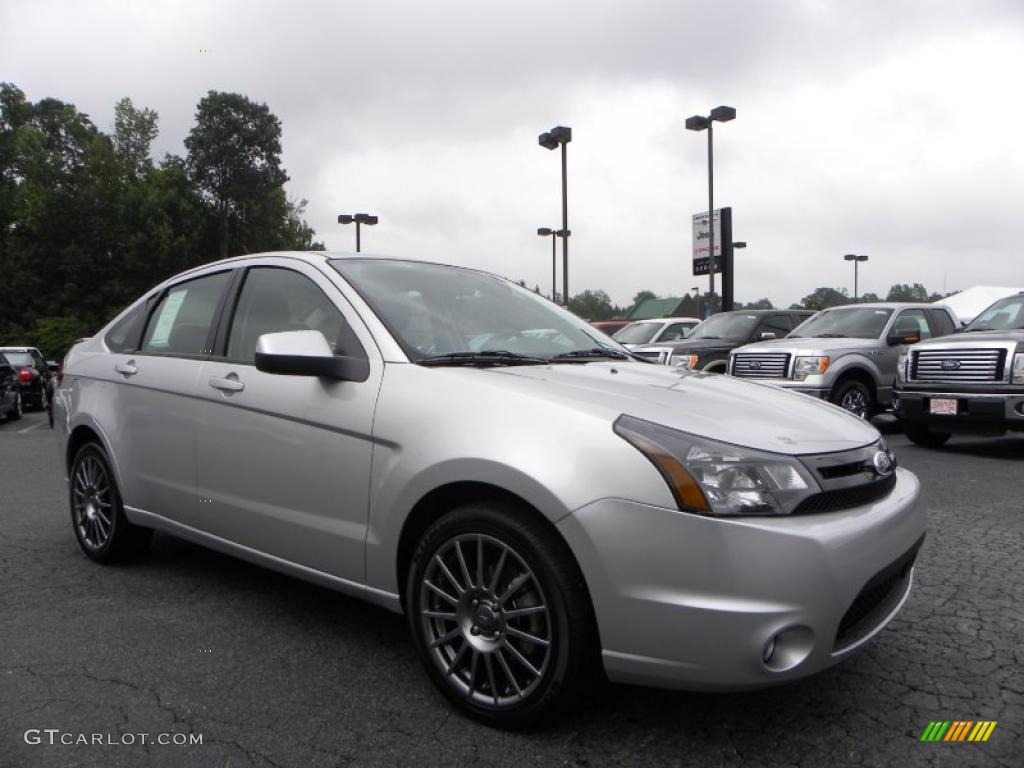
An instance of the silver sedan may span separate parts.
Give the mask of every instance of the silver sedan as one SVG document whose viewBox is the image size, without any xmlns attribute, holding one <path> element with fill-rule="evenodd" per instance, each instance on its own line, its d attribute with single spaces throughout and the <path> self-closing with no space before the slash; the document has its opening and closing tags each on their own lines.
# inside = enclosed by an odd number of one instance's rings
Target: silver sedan
<svg viewBox="0 0 1024 768">
<path fill-rule="evenodd" d="M 74 533 L 86 555 L 103 564 L 139 555 L 156 529 L 403 612 L 428 673 L 448 699 L 482 721 L 507 727 L 534 722 L 569 702 L 596 667 L 612 680 L 691 689 L 737 689 L 782 683 L 822 670 L 861 648 L 893 618 L 909 594 L 915 557 L 925 532 L 915 477 L 896 463 L 876 429 L 831 405 L 756 383 L 645 363 L 570 313 L 505 280 L 476 270 L 413 261 L 320 253 L 273 253 L 228 259 L 183 273 L 148 292 L 92 338 L 75 345 L 66 360 L 54 407 Z"/>
</svg>

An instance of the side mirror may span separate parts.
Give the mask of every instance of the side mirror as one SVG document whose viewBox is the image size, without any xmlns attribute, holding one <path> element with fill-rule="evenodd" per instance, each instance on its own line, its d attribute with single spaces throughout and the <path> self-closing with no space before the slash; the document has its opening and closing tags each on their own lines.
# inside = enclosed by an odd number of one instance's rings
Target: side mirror
<svg viewBox="0 0 1024 768">
<path fill-rule="evenodd" d="M 776 339 L 776 333 L 768 331 L 759 333 L 759 339 Z"/>
<path fill-rule="evenodd" d="M 275 374 L 326 377 L 346 381 L 365 381 L 369 375 L 369 364 L 365 357 L 352 357 L 335 354 L 321 332 L 316 330 L 305 330 L 264 334 L 259 337 L 255 353 L 255 366 L 259 371 Z"/>
<path fill-rule="evenodd" d="M 889 335 L 887 338 L 888 345 L 892 346 L 914 344 L 920 341 L 920 334 L 905 334 L 895 333 Z"/>
<path fill-rule="evenodd" d="M 49 371 L 54 372 L 58 369 L 59 365 L 58 361 L 48 360 L 46 364 Z"/>
</svg>

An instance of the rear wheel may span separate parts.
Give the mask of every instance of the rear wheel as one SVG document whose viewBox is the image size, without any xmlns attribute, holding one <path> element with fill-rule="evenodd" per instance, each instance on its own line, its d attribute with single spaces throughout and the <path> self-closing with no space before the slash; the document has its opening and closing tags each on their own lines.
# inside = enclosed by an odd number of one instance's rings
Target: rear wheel
<svg viewBox="0 0 1024 768">
<path fill-rule="evenodd" d="M 507 504 L 479 503 L 462 506 L 441 518 L 425 532 L 415 552 L 408 577 L 406 603 L 409 626 L 427 672 L 444 695 L 470 715 L 487 724 L 504 727 L 524 727 L 557 710 L 576 692 L 589 668 L 596 639 L 590 618 L 589 598 L 579 570 L 561 540 L 541 526 L 525 518 L 521 509 Z"/>
<path fill-rule="evenodd" d="M 860 381 L 851 379 L 839 384 L 833 391 L 830 398 L 831 402 L 841 407 L 854 415 L 866 420 L 874 415 L 875 408 L 874 397 L 871 389 Z"/>
<path fill-rule="evenodd" d="M 10 421 L 16 421 L 21 419 L 23 414 L 23 403 L 21 394 L 16 392 L 15 407 L 9 414 L 8 419 Z"/>
<path fill-rule="evenodd" d="M 121 499 L 106 453 L 98 443 L 91 442 L 84 445 L 77 453 L 71 467 L 70 504 L 73 527 L 80 546 L 87 556 L 99 563 L 111 563 L 127 559 L 140 554 L 148 547 L 153 530 L 130 523 L 125 516 Z"/>
<path fill-rule="evenodd" d="M 904 423 L 904 431 L 909 440 L 915 444 L 925 447 L 934 448 L 942 447 L 951 437 L 951 433 L 933 431 L 925 425 L 921 425 Z"/>
</svg>

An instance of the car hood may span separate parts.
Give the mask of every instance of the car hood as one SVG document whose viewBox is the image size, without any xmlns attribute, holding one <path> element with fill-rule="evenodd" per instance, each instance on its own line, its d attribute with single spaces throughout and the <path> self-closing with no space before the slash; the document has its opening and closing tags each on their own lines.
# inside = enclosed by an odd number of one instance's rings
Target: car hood
<svg viewBox="0 0 1024 768">
<path fill-rule="evenodd" d="M 831 405 L 774 387 L 710 373 L 674 370 L 663 366 L 628 361 L 534 366 L 447 369 L 455 378 L 449 383 L 454 387 L 485 383 L 517 394 L 557 401 L 564 407 L 585 411 L 612 421 L 623 413 L 697 435 L 752 448 L 789 454 L 801 454 L 846 450 L 867 445 L 879 439 L 879 434 L 873 426 Z"/>
<path fill-rule="evenodd" d="M 877 347 L 881 342 L 877 339 L 853 338 L 823 338 L 805 337 L 799 338 L 789 337 L 748 344 L 733 351 L 738 352 L 748 352 L 789 351 L 793 352 L 826 350 L 835 352 Z"/>
<path fill-rule="evenodd" d="M 670 348 L 677 352 L 698 352 L 716 350 L 729 350 L 736 346 L 741 342 L 733 341 L 726 339 L 696 339 L 692 340 L 682 340 L 675 342 L 662 342 L 645 345 L 637 345 L 646 348 L 658 349 L 665 348 Z"/>
</svg>

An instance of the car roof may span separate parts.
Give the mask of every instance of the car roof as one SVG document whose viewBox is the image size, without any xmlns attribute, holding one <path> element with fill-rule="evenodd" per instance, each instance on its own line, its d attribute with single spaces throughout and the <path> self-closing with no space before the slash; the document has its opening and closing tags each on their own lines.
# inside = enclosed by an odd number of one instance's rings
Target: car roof
<svg viewBox="0 0 1024 768">
<path fill-rule="evenodd" d="M 38 352 L 38 348 L 32 347 L 8 346 L 0 346 L 0 351 L 5 352 Z"/>
<path fill-rule="evenodd" d="M 825 308 L 829 309 L 852 308 L 885 309 L 921 308 L 940 309 L 947 309 L 947 307 L 927 302 L 873 302 L 869 303 L 854 303 Z"/>
</svg>

